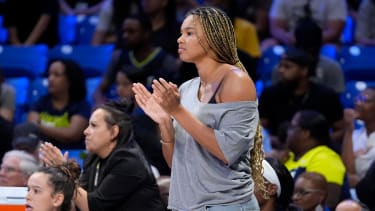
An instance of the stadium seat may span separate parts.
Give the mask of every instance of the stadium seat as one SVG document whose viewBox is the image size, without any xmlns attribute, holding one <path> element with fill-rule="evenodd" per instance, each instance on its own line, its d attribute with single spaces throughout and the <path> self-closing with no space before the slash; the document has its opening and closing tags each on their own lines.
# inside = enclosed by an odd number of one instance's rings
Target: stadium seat
<svg viewBox="0 0 375 211">
<path fill-rule="evenodd" d="M 91 78 L 87 78 L 86 81 L 86 86 L 87 94 L 86 98 L 90 105 L 93 106 L 94 102 L 93 97 L 95 90 L 98 86 L 101 80 L 101 77 L 95 77 Z"/>
<path fill-rule="evenodd" d="M 28 92 L 28 105 L 30 106 L 34 104 L 40 97 L 48 93 L 48 82 L 47 78 L 41 77 L 37 77 L 39 78 L 36 78 L 30 82 L 30 88 Z"/>
<path fill-rule="evenodd" d="M 358 46 L 354 45 L 354 46 L 343 47 L 339 53 L 338 60 L 342 66 L 345 75 L 346 81 L 355 80 L 362 80 L 366 81 L 370 79 L 375 79 L 375 47 L 367 46 Z"/>
<path fill-rule="evenodd" d="M 74 44 L 76 41 L 76 36 L 77 20 L 77 16 L 73 15 L 59 15 L 58 28 L 59 32 L 60 44 Z"/>
<path fill-rule="evenodd" d="M 114 45 L 102 45 L 98 46 L 84 45 L 58 45 L 51 49 L 49 53 L 49 60 L 56 59 L 71 59 L 76 62 L 83 68 L 84 74 L 86 78 L 91 77 L 96 77 L 101 76 L 106 70 L 111 58 L 112 52 Z"/>
<path fill-rule="evenodd" d="M 7 42 L 8 38 L 8 31 L 3 25 L 3 15 L 0 15 L 0 43 L 3 44 Z"/>
<path fill-rule="evenodd" d="M 345 25 L 343 31 L 341 35 L 341 42 L 346 45 L 351 45 L 353 43 L 354 39 L 355 22 L 352 17 L 348 15 L 346 19 Z"/>
<path fill-rule="evenodd" d="M 257 69 L 257 73 L 259 77 L 259 79 L 263 81 L 264 85 L 265 86 L 266 86 L 270 85 L 271 81 L 271 77 L 272 71 L 279 62 L 279 61 L 281 57 L 284 53 L 285 51 L 285 47 L 278 45 L 267 49 L 262 55 L 258 62 Z"/>
<path fill-rule="evenodd" d="M 27 109 L 28 103 L 28 99 L 27 99 L 29 87 L 30 86 L 29 79 L 26 77 L 16 77 L 12 78 L 8 78 L 6 79 L 6 83 L 10 85 L 14 88 L 15 92 L 15 102 L 16 106 L 15 117 L 15 123 L 17 123 L 21 122 L 25 120 Z"/>
<path fill-rule="evenodd" d="M 320 50 L 321 55 L 323 55 L 332 59 L 336 60 L 337 59 L 338 49 L 337 51 L 337 46 L 336 46 L 333 44 L 326 44 L 322 46 Z"/>
<path fill-rule="evenodd" d="M 98 22 L 98 16 L 93 15 L 91 16 L 78 16 L 77 19 L 77 29 L 76 40 L 76 44 L 82 45 L 87 44 L 91 44 L 91 41 L 96 28 L 96 26 Z"/>
<path fill-rule="evenodd" d="M 7 45 L 2 45 L 0 48 L 0 66 L 3 71 L 4 76 L 9 78 L 10 77 L 25 77 L 34 78 L 42 75 L 45 70 L 47 63 L 48 47 L 45 45 L 37 45 L 24 47 L 20 47 Z"/>
</svg>

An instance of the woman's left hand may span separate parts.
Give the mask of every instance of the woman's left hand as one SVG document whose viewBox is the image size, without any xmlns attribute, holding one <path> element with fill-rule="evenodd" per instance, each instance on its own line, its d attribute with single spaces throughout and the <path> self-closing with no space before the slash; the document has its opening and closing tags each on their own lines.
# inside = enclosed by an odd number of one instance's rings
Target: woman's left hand
<svg viewBox="0 0 375 211">
<path fill-rule="evenodd" d="M 60 165 L 67 161 L 68 159 L 68 152 L 66 151 L 63 155 L 60 149 L 50 143 L 45 142 L 41 144 L 40 149 L 40 159 L 48 166 L 53 166 Z"/>
<path fill-rule="evenodd" d="M 153 80 L 152 89 L 153 87 L 153 95 L 156 100 L 161 107 L 167 112 L 172 115 L 174 111 L 178 110 L 177 109 L 180 105 L 180 94 L 177 85 L 172 83 L 173 82 L 168 82 L 162 78 L 158 79 L 160 80 Z"/>
</svg>

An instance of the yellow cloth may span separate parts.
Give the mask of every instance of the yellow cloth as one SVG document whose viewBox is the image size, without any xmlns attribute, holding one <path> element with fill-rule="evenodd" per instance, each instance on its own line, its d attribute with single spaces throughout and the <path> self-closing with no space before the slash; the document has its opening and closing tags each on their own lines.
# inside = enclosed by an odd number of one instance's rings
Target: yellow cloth
<svg viewBox="0 0 375 211">
<path fill-rule="evenodd" d="M 244 19 L 238 18 L 236 17 L 234 20 L 234 29 L 238 48 L 247 53 L 253 57 L 258 58 L 261 56 L 261 52 L 258 38 L 257 36 L 257 32 L 255 26 L 250 22 Z"/>
<path fill-rule="evenodd" d="M 294 155 L 289 157 L 289 160 L 285 164 L 285 165 L 291 173 L 293 177 L 297 174 L 299 174 L 305 171 L 308 172 L 316 172 L 322 174 L 326 178 L 327 182 L 342 185 L 344 181 L 345 171 L 345 167 L 342 161 L 340 156 L 333 150 L 326 146 L 318 146 L 306 152 L 298 161 L 294 161 Z"/>
</svg>

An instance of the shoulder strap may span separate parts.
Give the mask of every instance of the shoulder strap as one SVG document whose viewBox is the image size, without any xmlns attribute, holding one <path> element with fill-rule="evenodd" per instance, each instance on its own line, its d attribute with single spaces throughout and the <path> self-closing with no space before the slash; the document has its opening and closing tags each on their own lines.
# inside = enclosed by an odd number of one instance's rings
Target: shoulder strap
<svg viewBox="0 0 375 211">
<path fill-rule="evenodd" d="M 215 97 L 216 99 L 216 95 L 221 86 L 224 79 L 224 76 L 219 83 L 213 95 L 209 101 L 208 103 L 215 104 L 217 103 Z"/>
</svg>

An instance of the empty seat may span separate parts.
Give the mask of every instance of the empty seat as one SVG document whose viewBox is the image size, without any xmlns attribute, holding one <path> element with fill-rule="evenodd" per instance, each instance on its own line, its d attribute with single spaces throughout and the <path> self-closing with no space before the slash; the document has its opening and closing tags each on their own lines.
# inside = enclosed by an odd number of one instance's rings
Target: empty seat
<svg viewBox="0 0 375 211">
<path fill-rule="evenodd" d="M 41 77 L 37 77 L 39 78 L 36 78 L 30 82 L 30 88 L 28 92 L 28 105 L 30 106 L 34 104 L 40 97 L 47 94 L 48 92 L 48 82 L 47 78 Z"/>
<path fill-rule="evenodd" d="M 4 77 L 25 77 L 34 78 L 42 75 L 45 70 L 47 63 L 48 47 L 45 45 L 37 45 L 31 46 L 21 47 L 6 45 L 2 45 L 0 48 L 0 66 L 3 71 Z"/>
<path fill-rule="evenodd" d="M 87 78 L 86 81 L 86 87 L 87 93 L 86 98 L 90 105 L 93 106 L 94 102 L 93 96 L 95 91 L 99 84 L 101 80 L 101 77 L 95 77 L 91 78 Z"/>
<path fill-rule="evenodd" d="M 73 15 L 59 15 L 58 28 L 59 32 L 60 44 L 71 44 L 75 43 L 76 39 L 77 18 L 77 16 Z"/>
<path fill-rule="evenodd" d="M 279 62 L 279 61 L 281 57 L 285 52 L 285 47 L 278 45 L 267 49 L 262 55 L 258 62 L 257 69 L 257 73 L 259 77 L 259 79 L 263 81 L 265 86 L 267 86 L 271 83 L 271 79 L 272 71 Z"/>
<path fill-rule="evenodd" d="M 82 15 L 77 17 L 77 25 L 76 44 L 91 44 L 91 41 L 96 28 L 96 26 L 98 22 L 98 16 L 93 15 L 91 16 L 82 16 Z"/>
<path fill-rule="evenodd" d="M 332 59 L 336 60 L 337 59 L 338 49 L 337 51 L 337 46 L 333 44 L 326 44 L 322 46 L 320 50 L 321 55 L 323 55 Z"/>
<path fill-rule="evenodd" d="M 355 80 L 362 80 L 366 81 L 370 79 L 375 79 L 375 47 L 367 46 L 350 46 L 346 47 L 343 47 L 339 54 L 338 60 L 342 66 L 345 75 L 346 81 Z"/>
<path fill-rule="evenodd" d="M 114 45 L 102 45 L 98 46 L 84 45 L 58 45 L 50 50 L 49 55 L 49 59 L 71 59 L 76 62 L 80 65 L 84 72 L 85 77 L 96 77 L 101 76 L 106 70 L 111 58 L 112 52 Z"/>
<path fill-rule="evenodd" d="M 343 44 L 350 45 L 353 43 L 354 39 L 355 22 L 351 16 L 349 14 L 346 19 L 345 25 L 343 31 L 341 35 L 341 41 Z"/>
</svg>

